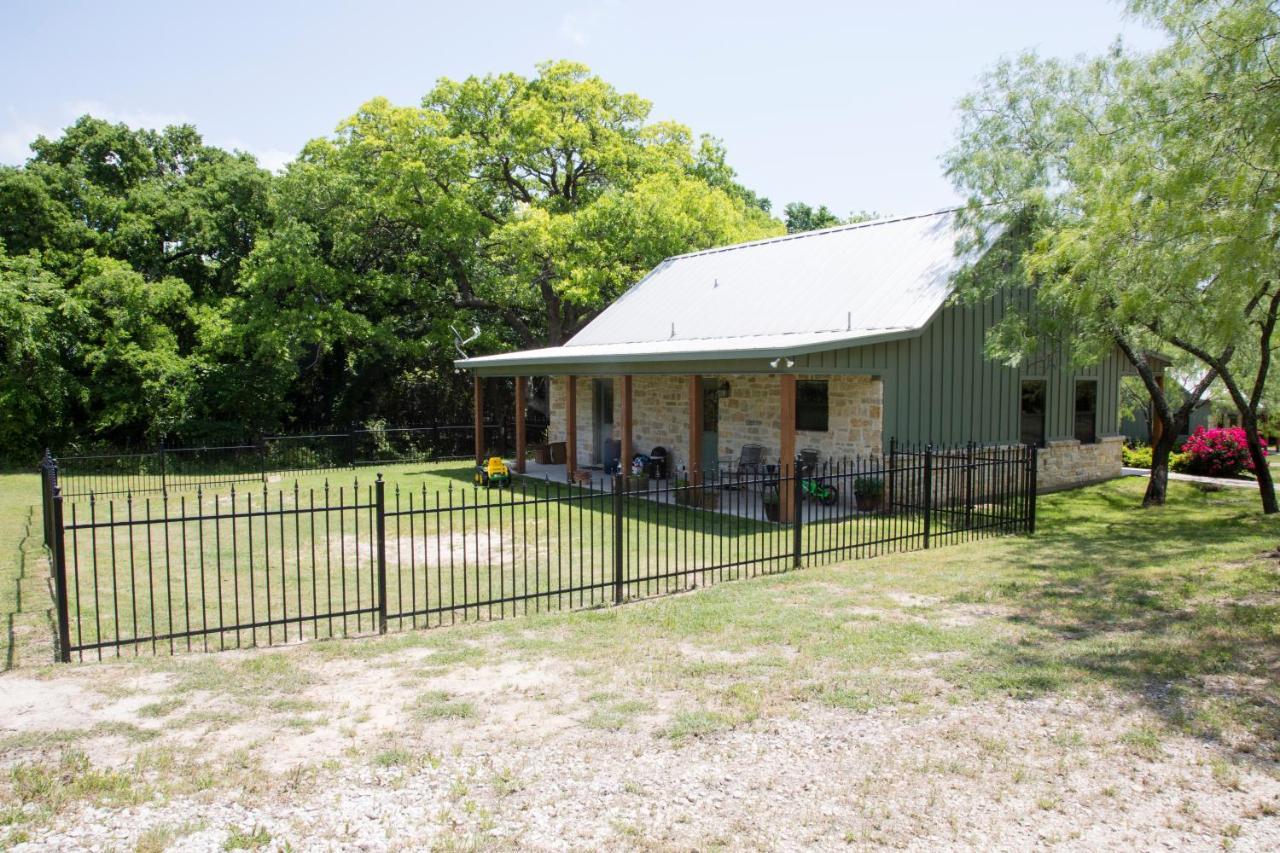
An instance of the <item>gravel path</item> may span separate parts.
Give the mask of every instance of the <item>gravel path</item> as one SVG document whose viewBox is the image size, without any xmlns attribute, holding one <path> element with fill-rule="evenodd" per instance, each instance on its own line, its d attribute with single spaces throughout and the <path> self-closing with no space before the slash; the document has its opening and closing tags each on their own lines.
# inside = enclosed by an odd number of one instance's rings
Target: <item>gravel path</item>
<svg viewBox="0 0 1280 853">
<path fill-rule="evenodd" d="M 1165 743 L 1156 757 L 1135 756 L 1121 744 L 1123 733 L 1142 721 L 1144 710 L 1112 700 L 1098 703 L 1045 699 L 972 705 L 916 714 L 897 711 L 856 713 L 803 705 L 792 715 L 677 743 L 642 731 L 601 732 L 574 726 L 533 740 L 476 743 L 409 767 L 378 768 L 354 760 L 290 791 L 288 785 L 260 799 L 228 792 L 116 810 L 84 808 L 14 850 L 132 850 L 145 835 L 179 830 L 181 850 L 220 851 L 232 829 L 265 831 L 270 849 L 375 851 L 485 847 L 550 850 L 651 849 L 840 849 L 877 844 L 910 849 L 966 848 L 1021 850 L 1044 845 L 1076 850 L 1218 848 L 1226 841 L 1239 850 L 1280 850 L 1280 784 L 1269 769 L 1244 766 L 1229 787 L 1214 775 L 1211 747 L 1190 738 Z M 430 737 L 405 743 L 410 752 L 429 751 L 440 744 Z"/>
</svg>

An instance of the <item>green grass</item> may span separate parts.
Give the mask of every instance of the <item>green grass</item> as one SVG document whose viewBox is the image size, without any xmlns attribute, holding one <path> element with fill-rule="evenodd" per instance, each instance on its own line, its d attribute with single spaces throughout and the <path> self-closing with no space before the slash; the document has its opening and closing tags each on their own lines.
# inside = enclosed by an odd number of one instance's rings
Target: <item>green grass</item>
<svg viewBox="0 0 1280 853">
<path fill-rule="evenodd" d="M 33 474 L 0 474 L 0 618 L 0 669 L 49 662 L 52 653 L 51 604 L 47 591 L 47 570 L 43 562 L 44 555 L 40 506 L 40 480 Z"/>
<path fill-rule="evenodd" d="M 496 660 L 552 658 L 570 662 L 580 675 L 617 696 L 580 715 L 587 725 L 603 729 L 628 728 L 644 715 L 643 698 L 622 694 L 612 682 L 617 675 L 658 690 L 681 690 L 695 707 L 721 724 L 740 725 L 799 701 L 844 711 L 909 713 L 940 701 L 958 703 L 1002 696 L 1021 698 L 1110 687 L 1139 697 L 1157 713 L 1158 724 L 1220 742 L 1249 742 L 1268 752 L 1280 727 L 1280 697 L 1273 675 L 1280 632 L 1277 558 L 1280 522 L 1259 515 L 1256 495 L 1242 489 L 1209 493 L 1173 482 L 1168 507 L 1140 510 L 1141 480 L 1127 479 L 1041 498 L 1038 535 L 996 539 L 788 572 L 631 607 L 584 611 L 570 616 L 544 613 L 496 624 L 314 645 L 303 655 L 271 655 L 226 662 L 215 657 L 141 664 L 178 673 L 175 694 L 206 689 L 251 704 L 290 698 L 320 678 L 313 667 L 333 658 L 377 660 L 411 647 L 431 647 L 433 653 L 414 660 L 424 675 Z M 35 477 L 14 477 L 0 483 L 0 505 L 15 509 L 35 494 Z M 421 718 L 468 716 L 468 702 L 429 694 L 422 702 Z M 6 529 L 9 575 L 0 588 L 13 591 L 26 524 L 12 524 Z M 47 603 L 28 598 L 17 612 L 9 595 L 9 617 L 46 619 Z M 698 728 L 694 717 L 667 726 L 681 738 Z M 153 708 L 181 717 L 178 703 Z M 701 658 L 673 651 L 685 647 L 705 651 Z M 1148 748 L 1138 741 L 1121 745 L 1130 752 Z"/>
<path fill-rule="evenodd" d="M 109 666 L 24 668 L 33 676 L 97 682 L 114 700 L 145 689 L 138 722 L 18 732 L 1 743 L 12 767 L 0 776 L 0 844 L 10 843 L 79 802 L 118 806 L 166 795 L 258 783 L 262 775 L 249 753 L 196 765 L 180 741 L 196 724 L 218 730 L 252 719 L 276 734 L 253 747 L 255 755 L 296 735 L 294 728 L 341 720 L 354 739 L 369 723 L 338 689 L 357 669 L 404 690 L 397 719 L 353 759 L 407 774 L 423 764 L 443 732 L 465 739 L 502 722 L 505 701 L 544 701 L 564 726 L 581 726 L 584 738 L 625 738 L 639 749 L 687 748 L 691 742 L 793 716 L 840 719 L 862 714 L 898 718 L 947 714 L 948 708 L 1050 697 L 1074 698 L 1099 711 L 1033 744 L 1013 737 L 975 741 L 984 760 L 1009 764 L 1014 784 L 1038 785 L 1035 768 L 1017 761 L 1025 750 L 1039 749 L 1066 761 L 1112 761 L 1118 773 L 1179 757 L 1189 736 L 1213 749 L 1201 772 L 1224 792 L 1248 785 L 1254 769 L 1280 759 L 1280 572 L 1280 520 L 1260 516 L 1256 495 L 1241 489 L 1210 493 L 1172 482 L 1168 507 L 1140 510 L 1142 480 L 1129 479 L 1042 497 L 1038 533 L 812 567 L 630 605 L 348 640 L 238 655 L 142 657 Z M 86 764 L 103 739 L 138 758 L 108 770 Z M 33 618 L 47 629 L 47 593 L 45 600 L 24 594 L 22 610 L 8 610 L 20 627 Z M 438 690 L 472 674 L 495 685 L 491 694 Z M 527 691 L 504 686 L 508 673 L 536 671 L 550 680 Z M 1073 802 L 1029 786 L 1030 807 L 1055 811 Z M 521 782 L 487 775 L 458 782 L 505 791 Z M 37 662 L 30 636 L 19 634 L 18 664 Z M 0 547 L 18 554 L 26 526 L 16 524 Z M 911 756 L 919 773 L 952 772 Z M 0 505 L 21 506 L 21 499 L 0 489 Z M 34 484 L 34 478 L 13 477 L 0 486 Z M 1123 724 L 1108 728 L 1112 708 Z M 12 584 L 17 563 L 0 580 Z"/>
<path fill-rule="evenodd" d="M 377 537 L 372 470 L 349 472 L 318 473 L 265 486 L 218 487 L 198 492 L 68 501 L 65 516 L 72 643 L 89 647 L 87 656 L 221 649 L 376 632 Z M 607 604 L 615 599 L 615 528 L 611 495 L 518 478 L 515 488 L 486 490 L 473 487 L 468 465 L 441 463 L 390 467 L 385 472 L 387 603 L 390 629 L 421 627 Z M 757 574 L 783 571 L 791 565 L 793 540 L 789 527 L 636 498 L 625 500 L 623 594 L 629 598 L 645 597 Z M 862 515 L 804 524 L 804 551 L 823 552 L 814 561 L 866 555 L 922 544 L 919 518 Z M 947 538 L 946 518 L 939 516 L 934 524 L 935 542 Z M 725 504 L 756 500 L 739 492 L 722 492 Z M 867 543 L 907 535 L 917 540 L 889 546 Z"/>
<path fill-rule="evenodd" d="M 420 720 L 464 719 L 476 716 L 477 710 L 472 702 L 453 698 L 450 694 L 444 691 L 428 691 L 415 699 L 409 707 L 414 717 Z"/>
<path fill-rule="evenodd" d="M 657 600 L 650 604 L 490 626 L 485 633 L 531 646 L 531 658 L 553 655 L 587 672 L 625 672 L 629 680 L 690 693 L 705 705 L 670 724 L 666 733 L 685 738 L 709 719 L 735 724 L 752 719 L 739 700 L 744 694 L 763 697 L 763 711 L 771 702 L 808 701 L 861 713 L 887 707 L 905 710 L 939 700 L 960 703 L 1002 696 L 1018 698 L 1110 688 L 1140 697 L 1158 713 L 1162 724 L 1201 737 L 1235 742 L 1243 732 L 1263 754 L 1274 750 L 1280 725 L 1280 694 L 1274 675 L 1280 644 L 1280 565 L 1273 553 L 1280 539 L 1280 521 L 1259 514 L 1256 495 L 1246 492 L 1205 493 L 1185 484 L 1172 483 L 1168 507 L 1140 510 L 1141 480 L 1128 479 L 1042 498 L 1038 533 L 799 571 L 706 590 L 695 596 Z M 742 657 L 728 662 L 694 658 L 681 666 L 677 646 Z M 536 642 L 539 635 L 554 630 L 554 647 Z M 1130 747 L 1149 749 L 1150 740 L 1139 740 Z"/>
</svg>

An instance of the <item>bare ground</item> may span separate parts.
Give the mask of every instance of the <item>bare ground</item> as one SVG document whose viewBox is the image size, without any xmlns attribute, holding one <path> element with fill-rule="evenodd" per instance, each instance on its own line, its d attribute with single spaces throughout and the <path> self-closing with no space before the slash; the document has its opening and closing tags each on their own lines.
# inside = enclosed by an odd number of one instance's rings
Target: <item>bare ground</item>
<svg viewBox="0 0 1280 853">
<path fill-rule="evenodd" d="M 9 767 L 57 755 L 71 741 L 95 766 L 127 773 L 147 790 L 120 805 L 75 803 L 35 826 L 12 849 L 145 849 L 157 841 L 187 850 L 216 850 L 242 842 L 269 848 L 386 850 L 520 847 L 536 849 L 842 849 L 867 845 L 1017 849 L 1045 845 L 1066 849 L 1200 847 L 1280 849 L 1280 782 L 1270 761 L 1226 760 L 1217 744 L 1188 736 L 1143 737 L 1158 724 L 1145 701 L 1103 689 L 1080 696 L 953 702 L 944 681 L 914 678 L 933 687 L 909 703 L 859 712 L 781 696 L 753 718 L 733 721 L 706 707 L 700 692 L 644 680 L 646 669 L 586 670 L 554 655 L 521 656 L 503 663 L 433 663 L 459 650 L 412 646 L 367 658 L 345 656 L 354 641 L 172 661 L 155 671 L 130 662 L 80 666 L 35 676 L 12 673 L 0 677 L 1 760 Z M 731 670 L 753 656 L 684 643 L 676 651 L 686 662 Z M 226 684 L 218 674 L 245 670 L 262 676 L 257 684 Z M 207 785 L 184 786 L 178 778 L 214 773 Z M 940 616 L 971 621 L 973 607 Z M 461 648 L 484 648 L 481 633 Z"/>
</svg>

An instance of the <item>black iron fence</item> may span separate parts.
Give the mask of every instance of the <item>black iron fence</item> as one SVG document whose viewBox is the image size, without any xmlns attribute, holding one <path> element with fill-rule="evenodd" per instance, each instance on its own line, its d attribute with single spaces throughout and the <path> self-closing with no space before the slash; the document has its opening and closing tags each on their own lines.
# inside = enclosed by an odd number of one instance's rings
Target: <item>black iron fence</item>
<svg viewBox="0 0 1280 853">
<path fill-rule="evenodd" d="M 520 478 L 502 488 L 476 488 L 468 465 L 434 468 L 433 480 L 409 487 L 376 480 L 337 487 L 272 489 L 268 484 L 189 493 L 64 500 L 58 467 L 49 459 L 42 467 L 46 535 L 55 581 L 60 658 L 223 649 L 509 617 L 530 612 L 599 606 L 820 563 L 919 549 L 989 536 L 1035 532 L 1036 450 L 1028 447 L 899 448 L 895 444 L 887 456 L 807 467 L 786 466 L 662 481 L 628 477 L 598 478 L 583 486 Z"/>
<path fill-rule="evenodd" d="M 162 444 L 147 451 L 58 456 L 57 460 L 63 497 L 152 494 L 242 483 L 260 482 L 297 473 L 386 464 L 472 457 L 474 450 L 474 433 L 471 424 L 404 428 L 353 429 L 326 433 L 264 436 L 252 442 L 220 446 L 174 447 Z M 484 426 L 485 446 L 505 456 L 514 445 L 514 427 L 509 424 Z M 545 425 L 529 424 L 526 429 L 529 443 L 538 443 L 544 439 Z"/>
</svg>

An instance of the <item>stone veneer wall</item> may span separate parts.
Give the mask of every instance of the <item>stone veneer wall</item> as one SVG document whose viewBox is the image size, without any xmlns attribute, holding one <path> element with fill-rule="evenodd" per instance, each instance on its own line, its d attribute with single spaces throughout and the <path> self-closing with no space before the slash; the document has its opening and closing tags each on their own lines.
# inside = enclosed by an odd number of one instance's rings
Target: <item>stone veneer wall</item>
<svg viewBox="0 0 1280 853">
<path fill-rule="evenodd" d="M 1121 476 L 1123 436 L 1100 437 L 1094 444 L 1082 444 L 1075 440 L 1052 440 L 1038 453 L 1038 491 L 1052 491 L 1101 481 Z"/>
<path fill-rule="evenodd" d="M 819 379 L 828 381 L 828 430 L 824 432 L 796 431 L 796 450 L 816 449 L 823 461 L 880 455 L 882 446 L 882 382 L 877 378 L 865 376 L 801 376 L 798 380 Z M 730 396 L 720 401 L 719 437 L 719 456 L 737 458 L 744 444 L 758 444 L 764 446 L 767 459 L 776 460 L 780 451 L 781 419 L 778 376 L 766 375 L 739 375 L 722 377 L 730 382 Z"/>
<path fill-rule="evenodd" d="M 880 455 L 882 444 L 882 384 L 878 378 L 859 376 L 798 377 L 829 381 L 829 429 L 825 432 L 797 432 L 797 450 L 814 448 L 824 460 Z M 738 375 L 705 377 L 730 382 L 730 395 L 719 402 L 719 456 L 737 458 L 744 444 L 761 444 L 770 460 L 778 458 L 780 442 L 780 410 L 777 375 Z M 688 465 L 688 376 L 636 376 L 633 380 L 633 441 L 636 452 L 647 453 L 656 446 L 667 447 L 674 472 Z M 587 465 L 593 455 L 592 388 L 590 377 L 578 378 L 577 448 L 579 465 Z M 566 433 L 565 402 L 567 394 L 565 376 L 551 378 L 548 441 L 564 441 Z M 618 437 L 621 421 L 621 382 L 614 380 L 614 438 Z"/>
</svg>

